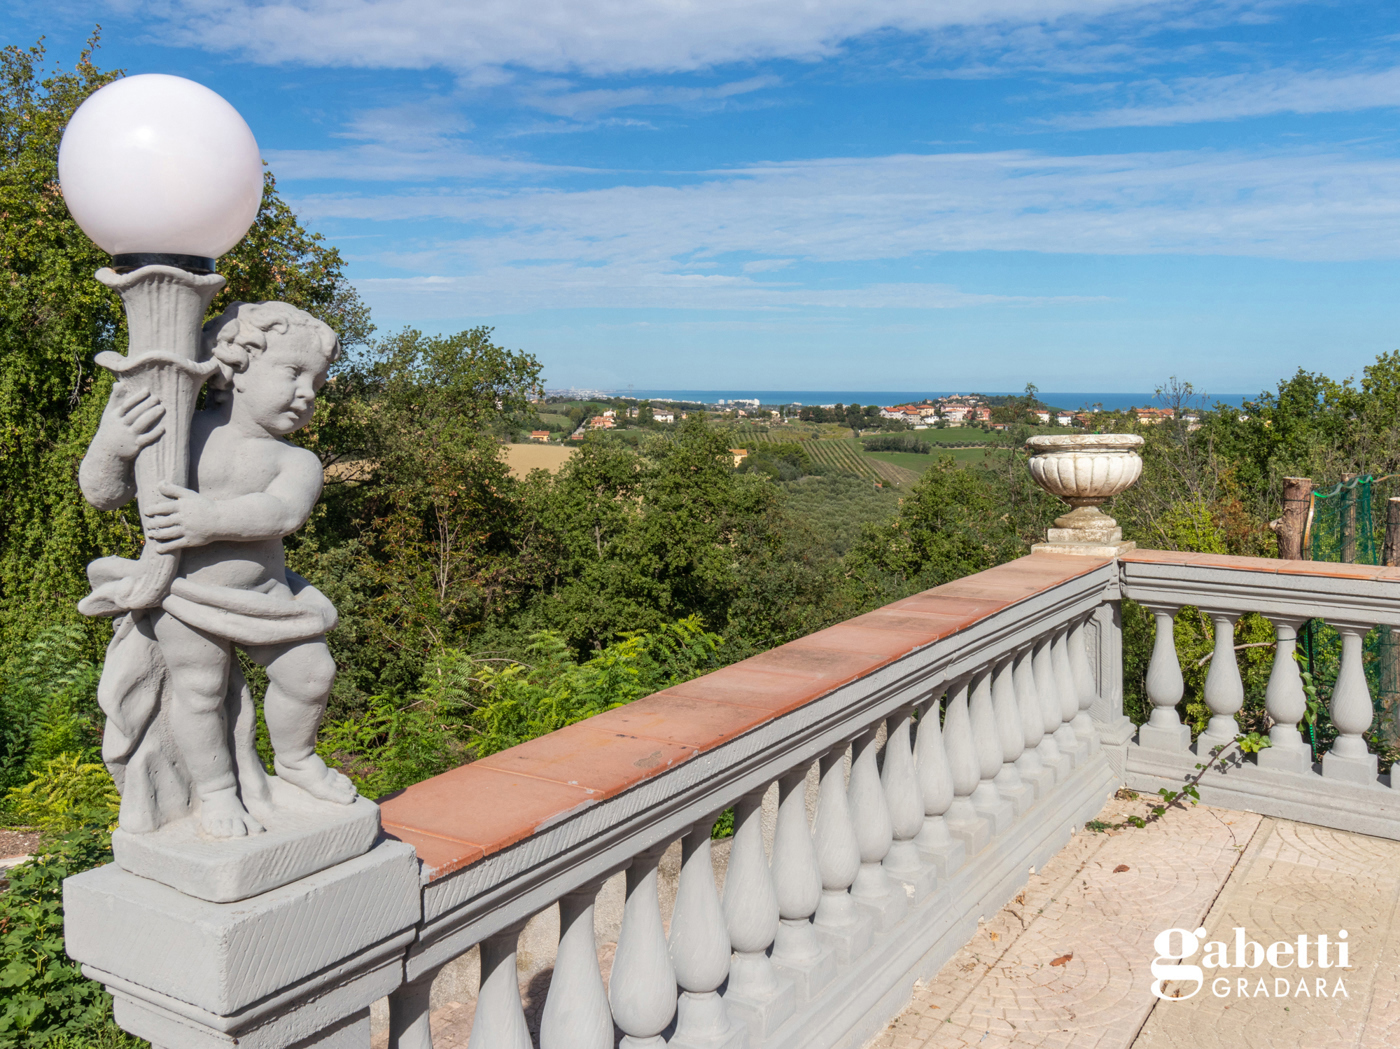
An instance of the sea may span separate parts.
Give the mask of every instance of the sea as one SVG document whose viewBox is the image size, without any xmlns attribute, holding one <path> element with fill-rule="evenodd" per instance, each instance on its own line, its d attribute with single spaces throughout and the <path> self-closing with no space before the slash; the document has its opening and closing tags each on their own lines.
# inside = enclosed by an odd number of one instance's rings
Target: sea
<svg viewBox="0 0 1400 1049">
<path fill-rule="evenodd" d="M 763 405 L 782 405 L 829 406 L 837 403 L 890 406 L 960 394 L 978 393 L 984 396 L 1019 395 L 1021 391 L 968 390 L 950 391 L 920 390 L 886 391 L 829 390 L 825 391 L 732 389 L 724 390 L 670 390 L 625 388 L 610 391 L 613 396 L 618 396 L 713 405 L 735 401 L 757 400 Z M 1126 393 L 1040 391 L 1036 397 L 1048 407 L 1065 410 L 1100 409 L 1107 410 L 1164 406 L 1155 394 L 1146 392 Z M 1247 397 L 1256 397 L 1258 393 L 1244 394 L 1208 394 L 1194 401 L 1192 407 L 1211 407 L 1218 403 L 1239 408 Z"/>
</svg>

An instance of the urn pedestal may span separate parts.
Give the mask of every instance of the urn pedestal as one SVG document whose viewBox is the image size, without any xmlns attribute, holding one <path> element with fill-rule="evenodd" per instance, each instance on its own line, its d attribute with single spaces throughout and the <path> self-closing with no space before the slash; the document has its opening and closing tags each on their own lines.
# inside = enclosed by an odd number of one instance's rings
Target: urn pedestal
<svg viewBox="0 0 1400 1049">
<path fill-rule="evenodd" d="M 1034 479 L 1044 490 L 1063 499 L 1073 509 L 1055 520 L 1055 527 L 1048 530 L 1046 542 L 1033 545 L 1032 552 L 1038 552 L 1112 558 L 1135 548 L 1136 543 L 1123 541 L 1121 527 L 1098 507 L 1128 488 L 1140 478 L 1143 464 L 1137 450 L 1143 445 L 1143 437 L 1124 434 L 1096 434 L 1092 435 L 1049 435 L 1032 437 L 1025 445 L 1030 453 L 1029 468 Z"/>
</svg>

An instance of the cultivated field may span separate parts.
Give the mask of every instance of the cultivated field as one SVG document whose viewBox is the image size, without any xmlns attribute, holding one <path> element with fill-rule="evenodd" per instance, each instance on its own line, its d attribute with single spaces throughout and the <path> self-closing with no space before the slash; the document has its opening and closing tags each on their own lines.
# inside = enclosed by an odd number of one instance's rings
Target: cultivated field
<svg viewBox="0 0 1400 1049">
<path fill-rule="evenodd" d="M 509 444 L 505 446 L 505 458 L 512 475 L 522 479 L 533 470 L 542 469 L 552 474 L 557 472 L 568 459 L 576 452 L 576 448 L 558 445 L 533 442 L 526 444 Z"/>
</svg>

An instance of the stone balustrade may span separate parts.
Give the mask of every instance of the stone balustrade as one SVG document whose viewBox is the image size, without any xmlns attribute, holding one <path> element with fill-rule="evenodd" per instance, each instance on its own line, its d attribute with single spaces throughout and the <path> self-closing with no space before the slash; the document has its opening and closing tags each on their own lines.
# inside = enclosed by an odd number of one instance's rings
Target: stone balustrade
<svg viewBox="0 0 1400 1049">
<path fill-rule="evenodd" d="M 1123 577 L 1167 562 L 1039 553 L 911 597 L 694 680 L 417 784 L 380 804 L 385 839 L 368 854 L 272 892 L 231 903 L 199 902 L 187 919 L 208 931 L 204 948 L 153 927 L 136 960 L 118 939 L 85 935 L 119 914 L 170 907 L 165 888 L 108 867 L 68 880 L 69 951 L 114 993 L 118 1023 L 160 1046 L 366 1049 L 371 1003 L 388 993 L 390 1049 L 430 1049 L 429 992 L 443 967 L 477 948 L 480 977 L 471 1045 L 479 1049 L 532 1047 L 517 978 L 518 936 L 532 917 L 557 908 L 559 939 L 538 1032 L 540 1049 L 608 1047 L 619 1030 L 626 1046 L 852 1048 L 862 1044 L 907 1003 L 915 980 L 932 976 L 1121 785 L 1133 755 L 1144 753 L 1121 709 L 1120 601 Z M 601 884 L 625 871 L 625 901 L 610 972 L 600 970 L 593 909 Z M 668 925 L 658 898 L 659 857 L 680 841 L 680 875 Z M 711 828 L 726 808 L 735 814 L 722 892 L 711 864 Z M 776 783 L 774 826 L 764 831 L 762 798 Z M 805 794 L 809 777 L 816 795 L 812 819 Z M 125 924 L 143 936 L 139 915 Z"/>
<path fill-rule="evenodd" d="M 427 1049 L 429 988 L 442 967 L 479 944 L 482 972 L 471 1045 L 525 1047 L 532 1045 L 515 979 L 516 936 L 532 915 L 559 906 L 561 937 L 539 1031 L 540 1047 L 610 1047 L 615 1024 L 626 1047 L 856 1046 L 876 1031 L 907 1001 L 914 979 L 931 975 L 1102 803 L 1120 782 L 1122 752 L 1131 727 L 1118 711 L 1117 571 L 1111 560 L 1036 555 L 924 593 L 412 787 L 382 804 L 385 831 L 416 848 L 423 866 L 422 917 L 405 959 L 404 984 L 390 996 L 391 1048 Z M 604 878 L 626 869 L 626 901 L 606 992 L 593 935 L 593 900 Z M 657 864 L 664 849 L 681 841 L 682 870 L 668 930 L 657 898 Z M 710 828 L 726 808 L 734 809 L 734 834 L 721 893 L 710 861 Z M 770 855 L 765 848 L 760 799 L 775 782 L 780 793 Z M 813 766 L 819 779 L 814 820 L 809 822 L 803 787 Z"/>
<path fill-rule="evenodd" d="M 1124 596 L 1145 605 L 1155 616 L 1156 636 L 1146 682 L 1152 713 L 1127 753 L 1127 785 L 1148 791 L 1179 790 L 1188 781 L 1195 782 L 1202 800 L 1212 804 L 1400 840 L 1400 780 L 1378 774 L 1378 760 L 1364 740 L 1375 716 L 1363 663 L 1365 634 L 1375 626 L 1400 627 L 1400 570 L 1373 566 L 1138 550 L 1123 554 L 1119 562 Z M 1299 725 L 1306 712 L 1306 699 L 1295 653 L 1298 629 L 1310 619 L 1322 619 L 1341 635 L 1341 661 L 1328 712 L 1339 735 L 1317 763 Z M 1246 697 L 1235 651 L 1235 623 L 1246 612 L 1260 613 L 1275 626 L 1274 657 L 1265 695 L 1271 745 L 1250 760 L 1233 745 L 1241 730 L 1237 717 Z M 1184 606 L 1196 606 L 1213 623 L 1215 643 L 1202 695 L 1211 717 L 1194 744 L 1174 708 L 1183 696 L 1183 679 L 1173 636 L 1174 614 Z"/>
</svg>

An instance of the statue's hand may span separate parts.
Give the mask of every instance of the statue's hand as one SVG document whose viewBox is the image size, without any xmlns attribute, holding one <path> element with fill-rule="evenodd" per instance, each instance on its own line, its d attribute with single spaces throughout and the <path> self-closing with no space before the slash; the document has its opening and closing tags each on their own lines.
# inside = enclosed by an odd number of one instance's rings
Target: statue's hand
<svg viewBox="0 0 1400 1049">
<path fill-rule="evenodd" d="M 150 391 L 138 391 L 121 382 L 114 386 L 99 425 L 98 439 L 113 457 L 128 462 L 134 459 L 140 450 L 154 443 L 166 432 L 163 423 L 165 408 Z"/>
<path fill-rule="evenodd" d="M 163 481 L 157 489 L 166 500 L 152 505 L 147 512 L 148 523 L 147 538 L 156 543 L 156 550 L 161 553 L 209 544 L 216 536 L 218 511 L 215 501 L 190 489 Z"/>
</svg>

